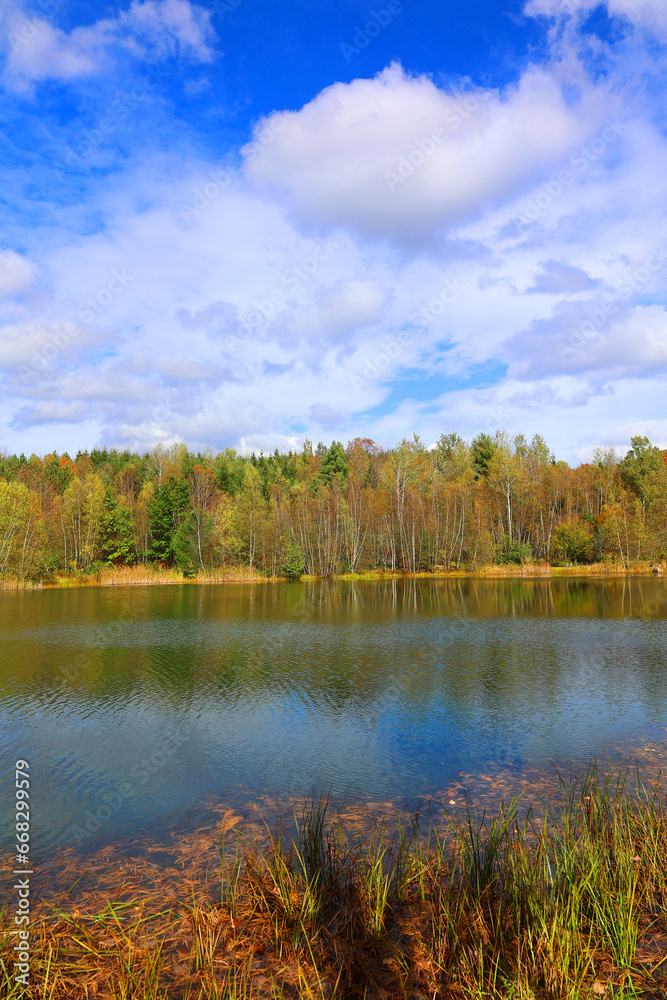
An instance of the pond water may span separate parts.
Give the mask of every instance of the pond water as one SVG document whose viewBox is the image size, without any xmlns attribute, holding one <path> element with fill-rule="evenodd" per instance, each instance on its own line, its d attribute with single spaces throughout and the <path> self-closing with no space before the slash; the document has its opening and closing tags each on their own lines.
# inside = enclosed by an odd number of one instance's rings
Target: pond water
<svg viewBox="0 0 667 1000">
<path fill-rule="evenodd" d="M 425 580 L 102 588 L 0 594 L 0 707 L 3 791 L 0 818 L 3 848 L 11 848 L 13 765 L 17 757 L 30 761 L 33 859 L 37 860 L 66 845 L 82 851 L 105 842 L 173 829 L 193 829 L 215 802 L 265 802 L 323 793 L 343 802 L 398 802 L 408 806 L 433 795 L 460 802 L 464 793 L 521 779 L 525 783 L 609 753 L 613 760 L 632 760 L 633 748 L 648 745 L 658 757 L 667 749 L 667 584 L 662 578 L 570 580 Z"/>
</svg>

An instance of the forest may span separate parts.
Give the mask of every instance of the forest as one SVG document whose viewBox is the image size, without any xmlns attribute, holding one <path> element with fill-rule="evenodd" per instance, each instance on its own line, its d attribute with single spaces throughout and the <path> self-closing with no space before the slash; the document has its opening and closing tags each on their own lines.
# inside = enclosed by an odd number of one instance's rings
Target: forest
<svg viewBox="0 0 667 1000">
<path fill-rule="evenodd" d="M 417 436 L 385 451 L 368 438 L 314 447 L 308 440 L 300 452 L 241 455 L 233 449 L 192 453 L 185 444 L 157 445 L 144 455 L 100 447 L 75 455 L 16 456 L 0 451 L 0 579 L 47 582 L 61 575 L 86 576 L 103 568 L 145 565 L 178 569 L 186 578 L 238 566 L 269 577 L 327 576 L 381 569 L 408 573 L 536 563 L 558 566 L 610 562 L 626 569 L 639 560 L 658 561 L 667 558 L 667 452 L 637 436 L 623 458 L 611 447 L 595 450 L 591 462 L 574 468 L 553 456 L 543 438 L 499 433 L 480 434 L 468 443 L 455 434 L 443 434 L 435 447 L 427 448 Z"/>
</svg>

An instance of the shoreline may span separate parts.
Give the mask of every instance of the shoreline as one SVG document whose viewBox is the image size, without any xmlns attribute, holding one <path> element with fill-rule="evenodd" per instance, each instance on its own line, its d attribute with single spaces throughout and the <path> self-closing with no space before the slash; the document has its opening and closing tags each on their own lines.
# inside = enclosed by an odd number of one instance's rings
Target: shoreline
<svg viewBox="0 0 667 1000">
<path fill-rule="evenodd" d="M 593 579 L 631 577 L 665 578 L 665 565 L 659 562 L 659 573 L 654 573 L 654 562 L 640 561 L 627 566 L 617 563 L 602 563 L 562 566 L 540 563 L 515 566 L 487 565 L 472 569 L 460 569 L 408 572 L 376 569 L 363 572 L 335 574 L 329 577 L 307 574 L 293 580 L 284 576 L 265 576 L 247 566 L 187 577 L 175 569 L 162 569 L 145 566 L 106 568 L 87 574 L 59 574 L 45 580 L 0 579 L 0 591 L 23 591 L 93 587 L 134 586 L 163 586 L 199 584 L 280 583 L 310 583 L 320 581 L 341 582 L 376 581 L 480 579 L 493 580 L 507 579 L 540 580 L 566 578 Z"/>
<path fill-rule="evenodd" d="M 592 764 L 564 786 L 548 812 L 518 811 L 516 798 L 487 815 L 435 822 L 429 813 L 402 812 L 396 838 L 380 823 L 364 828 L 327 813 L 328 799 L 306 799 L 291 824 L 269 828 L 227 811 L 218 824 L 179 838 L 145 857 L 122 853 L 112 844 L 83 861 L 70 850 L 57 857 L 57 871 L 36 865 L 35 882 L 53 876 L 54 884 L 34 897 L 30 988 L 25 993 L 12 979 L 11 896 L 0 914 L 1 981 L 10 1000 L 26 996 L 68 1000 L 74 995 L 205 1000 L 209 997 L 341 1000 L 354 996 L 382 996 L 392 1000 L 414 995 L 459 1000 L 465 996 L 484 996 L 492 1000 L 549 1000 L 555 996 L 631 996 L 651 1000 L 664 995 L 666 939 L 662 907 L 667 840 L 664 782 L 641 783 L 637 790 L 621 773 Z"/>
</svg>

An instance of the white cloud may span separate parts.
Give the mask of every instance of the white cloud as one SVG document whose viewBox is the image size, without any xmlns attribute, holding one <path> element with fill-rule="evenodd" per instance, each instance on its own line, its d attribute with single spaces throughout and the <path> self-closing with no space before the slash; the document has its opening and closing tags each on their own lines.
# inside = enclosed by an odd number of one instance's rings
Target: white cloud
<svg viewBox="0 0 667 1000">
<path fill-rule="evenodd" d="M 17 5 L 9 4 L 3 13 L 6 53 L 3 77 L 6 85 L 17 90 L 29 90 L 35 82 L 50 79 L 67 80 L 103 72 L 113 66 L 113 50 L 122 48 L 139 58 L 159 59 L 176 54 L 197 62 L 209 62 L 213 55 L 211 44 L 215 36 L 210 23 L 211 12 L 186 0 L 133 0 L 129 8 L 120 12 L 116 18 L 102 19 L 89 26 L 77 26 L 67 33 L 41 17 L 30 17 Z"/>
<path fill-rule="evenodd" d="M 458 97 L 395 66 L 373 79 L 332 85 L 299 111 L 276 114 L 258 125 L 239 170 L 199 160 L 181 146 L 90 185 L 86 209 L 59 207 L 40 230 L 25 227 L 22 252 L 5 250 L 0 276 L 5 326 L 0 333 L 0 438 L 25 451 L 106 443 L 146 447 L 158 440 L 186 439 L 192 446 L 295 447 L 305 438 L 370 436 L 388 445 L 417 430 L 428 444 L 450 429 L 469 437 L 484 428 L 543 433 L 556 453 L 570 458 L 592 445 L 648 424 L 664 409 L 667 266 L 667 143 L 651 119 L 652 81 L 629 79 L 610 64 L 605 84 L 592 81 L 574 56 L 563 69 L 562 44 L 554 61 L 528 71 L 504 93 L 464 90 Z M 26 385 L 16 372 L 89 307 L 95 313 L 78 339 Z M 144 52 L 163 5 L 141 4 L 142 22 L 128 9 L 105 38 Z M 571 352 L 558 351 L 606 298 L 617 305 Z M 117 53 L 107 41 L 101 48 L 79 46 L 100 64 Z M 179 28 L 178 5 L 166 37 L 175 40 Z M 386 181 L 405 161 L 403 182 Z M 570 183 L 553 184 L 566 167 Z M 71 55 L 74 31 L 62 43 Z M 608 120 L 620 123 L 603 139 Z"/>
<path fill-rule="evenodd" d="M 4 370 L 17 380 L 20 376 L 22 383 L 30 385 L 66 358 L 70 359 L 81 351 L 99 343 L 104 334 L 98 329 L 88 326 L 82 327 L 67 321 L 38 320 L 11 324 L 0 327 L 0 370 Z"/>
<path fill-rule="evenodd" d="M 211 25 L 211 12 L 204 7 L 182 0 L 133 0 L 129 9 L 118 16 L 118 23 L 121 34 L 124 28 L 130 37 L 137 39 L 145 45 L 144 52 L 152 50 L 157 55 L 173 54 L 177 47 L 180 54 L 199 62 L 209 62 L 213 56 L 211 45 L 214 35 Z"/>
<path fill-rule="evenodd" d="M 335 428 L 346 422 L 345 418 L 342 414 L 328 406 L 317 403 L 310 406 L 310 419 L 315 423 L 327 428 Z"/>
<path fill-rule="evenodd" d="M 567 304 L 548 320 L 537 320 L 530 329 L 514 338 L 509 346 L 517 359 L 510 365 L 509 376 L 532 380 L 543 378 L 558 373 L 587 376 L 593 384 L 634 377 L 652 377 L 667 373 L 667 312 L 662 305 L 628 307 L 612 301 L 613 314 L 606 315 L 603 299 Z"/>
<path fill-rule="evenodd" d="M 367 236 L 413 243 L 474 216 L 512 197 L 554 169 L 564 156 L 599 123 L 593 89 L 573 107 L 567 103 L 556 75 L 533 67 L 504 93 L 479 89 L 453 95 L 440 89 L 427 77 L 410 77 L 396 64 L 374 78 L 333 84 L 298 112 L 282 113 L 258 123 L 254 141 L 246 149 L 245 175 L 258 186 L 269 189 L 289 206 L 298 222 L 315 228 L 342 226 Z M 260 142 L 262 134 L 270 136 L 270 141 Z"/>
<path fill-rule="evenodd" d="M 665 217 L 646 192 L 644 145 L 632 162 L 619 161 L 620 174 L 604 170 L 586 175 L 586 188 L 574 184 L 554 207 L 561 222 L 510 241 L 498 236 L 503 220 L 493 214 L 475 225 L 476 239 L 464 239 L 460 229 L 447 255 L 400 252 L 338 232 L 331 244 L 303 235 L 278 203 L 247 191 L 237 176 L 185 226 L 179 209 L 209 176 L 212 164 L 189 166 L 153 162 L 108 184 L 97 206 L 106 223 L 101 231 L 72 238 L 35 258 L 54 296 L 43 308 L 55 320 L 76 319 L 79 305 L 107 290 L 114 270 L 132 277 L 92 323 L 98 355 L 62 352 L 56 363 L 26 387 L 14 376 L 14 435 L 60 434 L 65 420 L 81 411 L 104 441 L 146 447 L 158 439 L 185 439 L 194 446 L 284 445 L 300 426 L 299 438 L 373 436 L 387 445 L 414 429 L 430 440 L 446 428 L 474 435 L 481 427 L 542 431 L 558 454 L 570 454 L 582 437 L 582 413 L 596 412 L 604 383 L 615 378 L 615 407 L 624 395 L 624 379 L 654 383 L 662 327 L 652 319 L 639 360 L 633 363 L 631 346 L 641 327 L 618 329 L 612 362 L 605 368 L 606 326 L 575 366 L 563 366 L 556 347 L 602 293 L 616 294 L 647 260 L 653 238 L 664 230 Z M 242 331 L 240 321 L 278 289 L 286 293 L 282 307 L 256 330 Z M 477 366 L 488 367 L 500 384 L 490 389 L 461 388 Z M 653 272 L 637 291 L 653 293 L 664 286 L 664 274 Z M 391 386 L 415 401 L 383 409 Z M 653 168 L 666 159 L 658 143 L 652 149 Z M 429 322 L 415 324 L 410 317 L 426 306 Z M 399 378 L 407 374 L 414 384 L 406 389 Z M 360 391 L 353 380 L 367 373 Z M 578 423 L 562 415 L 576 411 Z"/>
<path fill-rule="evenodd" d="M 586 15 L 605 3 L 610 15 L 623 18 L 638 26 L 659 34 L 667 33 L 667 4 L 662 0 L 529 0 L 524 11 L 532 16 L 565 17 L 578 14 Z"/>
<path fill-rule="evenodd" d="M 33 263 L 13 250 L 5 249 L 0 252 L 0 298 L 8 297 L 27 292 L 31 289 L 36 275 L 36 269 Z"/>
<path fill-rule="evenodd" d="M 340 282 L 332 287 L 321 290 L 317 295 L 315 303 L 300 311 L 294 311 L 285 321 L 285 328 L 292 336 L 313 338 L 320 337 L 338 339 L 357 332 L 367 325 L 378 321 L 388 298 L 388 290 L 376 282 L 354 279 Z"/>
<path fill-rule="evenodd" d="M 526 291 L 547 294 L 554 294 L 566 292 L 580 292 L 595 288 L 600 282 L 594 279 L 582 269 L 566 262 L 550 260 L 543 263 L 532 284 Z"/>
</svg>

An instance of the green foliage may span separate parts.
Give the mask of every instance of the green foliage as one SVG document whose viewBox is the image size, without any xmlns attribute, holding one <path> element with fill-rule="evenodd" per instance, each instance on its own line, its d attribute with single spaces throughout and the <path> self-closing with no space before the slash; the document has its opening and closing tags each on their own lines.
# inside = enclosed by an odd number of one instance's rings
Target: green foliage
<svg viewBox="0 0 667 1000">
<path fill-rule="evenodd" d="M 245 461 L 237 455 L 234 449 L 228 448 L 214 460 L 213 469 L 216 482 L 220 489 L 233 496 L 239 492 L 243 484 Z"/>
<path fill-rule="evenodd" d="M 284 557 L 281 569 L 282 575 L 290 579 L 299 579 L 305 570 L 305 558 L 304 553 L 293 544 L 289 544 Z"/>
<path fill-rule="evenodd" d="M 198 523 L 195 511 L 189 511 L 183 519 L 173 536 L 172 549 L 177 566 L 186 577 L 193 577 L 200 565 L 199 544 L 204 548 L 213 530 L 214 522 L 212 517 L 206 516 Z"/>
<path fill-rule="evenodd" d="M 43 466 L 43 474 L 45 481 L 52 485 L 58 494 L 63 495 L 70 483 L 72 478 L 72 471 L 69 465 L 61 465 L 57 455 L 53 455 Z"/>
<path fill-rule="evenodd" d="M 119 497 L 114 497 L 108 488 L 104 500 L 104 508 L 101 520 L 100 535 L 100 544 L 103 560 L 110 565 L 132 565 L 135 561 L 135 547 L 131 512 Z"/>
<path fill-rule="evenodd" d="M 451 480 L 460 480 L 465 478 L 473 467 L 473 456 L 471 450 L 463 439 L 456 433 L 442 434 L 437 445 L 436 454 L 439 469 Z"/>
<path fill-rule="evenodd" d="M 531 546 L 528 542 L 523 542 L 517 539 L 511 539 L 506 533 L 502 539 L 496 550 L 496 562 L 501 565 L 508 565 L 513 564 L 520 565 L 529 562 L 533 559 L 533 554 Z"/>
<path fill-rule="evenodd" d="M 667 467 L 663 453 L 658 447 L 652 445 L 647 437 L 633 437 L 631 442 L 632 446 L 620 464 L 620 469 L 623 481 L 640 499 L 643 506 L 653 500 L 667 497 Z"/>
<path fill-rule="evenodd" d="M 438 441 L 437 449 L 439 457 L 446 461 L 451 461 L 457 453 L 466 447 L 464 440 L 455 432 L 448 434 L 442 434 Z"/>
<path fill-rule="evenodd" d="M 475 475 L 477 479 L 488 476 L 490 464 L 493 457 L 497 450 L 497 445 L 488 433 L 481 433 L 473 439 L 471 446 L 471 450 Z"/>
<path fill-rule="evenodd" d="M 329 449 L 324 451 L 320 467 L 320 478 L 326 485 L 330 485 L 333 481 L 337 480 L 343 486 L 348 474 L 348 467 L 346 454 L 341 443 L 334 441 Z"/>
<path fill-rule="evenodd" d="M 590 527 L 578 520 L 573 518 L 562 522 L 554 531 L 552 541 L 552 549 L 555 559 L 560 562 L 577 563 L 590 563 L 593 559 L 593 541 Z"/>
<path fill-rule="evenodd" d="M 314 447 L 307 441 L 299 452 L 241 455 L 230 447 L 220 454 L 190 452 L 184 444 L 157 446 L 144 456 L 102 447 L 78 453 L 74 463 L 67 455 L 17 456 L 0 452 L 0 483 L 19 484 L 27 490 L 26 534 L 21 535 L 11 504 L 6 507 L 13 554 L 6 565 L 19 565 L 15 573 L 91 570 L 93 566 L 130 565 L 138 558 L 181 567 L 186 573 L 244 564 L 274 576 L 284 573 L 295 579 L 307 568 L 322 575 L 382 569 L 416 571 L 443 565 L 521 564 L 531 558 L 571 563 L 623 560 L 623 565 L 664 558 L 667 551 L 667 468 L 662 451 L 640 436 L 620 464 L 613 450 L 596 452 L 591 463 L 575 468 L 554 460 L 544 440 L 502 433 L 478 435 L 469 446 L 457 433 L 443 434 L 434 449 L 414 436 L 387 450 L 364 438 Z M 288 537 L 294 545 L 285 552 Z"/>
<path fill-rule="evenodd" d="M 150 531 L 152 541 L 149 552 L 151 559 L 168 564 L 173 564 L 175 557 L 173 545 L 176 532 L 190 504 L 189 492 L 187 483 L 172 476 L 156 489 L 154 498 L 149 507 Z"/>
</svg>

